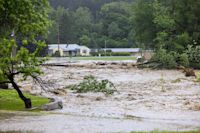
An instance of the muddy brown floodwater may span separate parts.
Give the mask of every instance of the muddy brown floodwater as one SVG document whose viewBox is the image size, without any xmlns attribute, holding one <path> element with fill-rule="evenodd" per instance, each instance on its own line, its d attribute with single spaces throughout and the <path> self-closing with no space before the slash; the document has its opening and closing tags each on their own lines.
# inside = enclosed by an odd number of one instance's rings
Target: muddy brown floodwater
<svg viewBox="0 0 200 133">
<path fill-rule="evenodd" d="M 35 94 L 39 94 L 52 97 L 56 97 L 60 99 L 64 102 L 64 108 L 61 110 L 54 110 L 49 113 L 45 113 L 42 115 L 15 115 L 11 117 L 2 117 L 0 114 L 0 130 L 5 131 L 26 131 L 52 133 L 81 132 L 85 133 L 92 132 L 119 132 L 142 131 L 160 130 L 179 131 L 187 131 L 200 129 L 200 83 L 194 81 L 194 77 L 188 77 L 186 78 L 182 72 L 177 70 L 159 70 L 139 69 L 132 67 L 122 67 L 116 66 L 112 67 L 91 65 L 92 63 L 86 63 L 88 67 L 42 67 L 45 73 L 42 77 L 44 80 L 55 83 L 50 89 L 62 89 L 69 85 L 81 82 L 86 75 L 93 75 L 99 79 L 107 79 L 111 81 L 115 84 L 117 91 L 112 95 L 108 96 L 101 93 L 83 93 L 79 94 L 66 89 L 66 93 L 62 93 L 58 95 L 42 91 L 39 87 L 33 84 L 31 80 L 21 83 L 24 90 Z"/>
</svg>

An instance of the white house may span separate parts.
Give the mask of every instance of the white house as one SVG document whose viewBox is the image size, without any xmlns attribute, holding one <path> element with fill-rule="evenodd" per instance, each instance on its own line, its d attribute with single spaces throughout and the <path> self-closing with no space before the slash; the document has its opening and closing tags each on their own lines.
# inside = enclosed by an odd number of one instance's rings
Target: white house
<svg viewBox="0 0 200 133">
<path fill-rule="evenodd" d="M 59 51 L 61 56 L 89 56 L 90 54 L 90 50 L 89 48 L 85 46 L 81 46 L 77 44 L 58 44 L 60 45 L 56 44 L 49 44 L 48 47 L 48 54 L 49 56 L 53 56 L 57 50 L 58 51 Z"/>
<path fill-rule="evenodd" d="M 90 51 L 91 51 L 88 47 L 84 46 L 80 46 L 80 55 L 83 56 L 89 56 L 90 55 Z"/>
</svg>

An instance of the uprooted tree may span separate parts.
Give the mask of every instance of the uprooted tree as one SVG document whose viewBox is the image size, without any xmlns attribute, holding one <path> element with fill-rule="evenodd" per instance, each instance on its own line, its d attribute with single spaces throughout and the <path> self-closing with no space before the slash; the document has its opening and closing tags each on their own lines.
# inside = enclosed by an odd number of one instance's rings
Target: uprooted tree
<svg viewBox="0 0 200 133">
<path fill-rule="evenodd" d="M 38 75 L 42 73 L 42 72 L 38 66 L 42 63 L 42 59 L 38 58 L 39 53 L 45 45 L 44 41 L 39 40 L 35 38 L 40 38 L 44 36 L 47 32 L 50 23 L 48 19 L 48 13 L 49 5 L 48 0 L 0 0 L 0 84 L 8 83 L 12 84 L 13 87 L 17 92 L 19 96 L 24 102 L 26 108 L 30 108 L 32 107 L 31 103 L 31 99 L 25 97 L 16 82 L 15 77 L 17 75 L 21 75 L 25 81 L 29 77 L 36 79 Z M 28 49 L 28 44 L 33 44 L 36 46 L 34 52 L 30 52 Z M 18 44 L 22 44 L 19 46 Z"/>
</svg>

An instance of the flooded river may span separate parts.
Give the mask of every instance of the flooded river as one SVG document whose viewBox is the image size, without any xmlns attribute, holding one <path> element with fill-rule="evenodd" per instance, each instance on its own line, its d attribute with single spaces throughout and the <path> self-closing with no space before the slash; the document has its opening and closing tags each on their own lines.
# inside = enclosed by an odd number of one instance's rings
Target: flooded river
<svg viewBox="0 0 200 133">
<path fill-rule="evenodd" d="M 31 82 L 31 80 L 20 83 L 24 90 L 35 94 L 39 94 L 52 97 L 56 97 L 62 100 L 64 104 L 64 108 L 61 110 L 55 110 L 47 113 L 45 112 L 41 115 L 35 115 L 27 113 L 24 115 L 16 113 L 17 114 L 10 117 L 0 117 L 0 130 L 5 131 L 29 131 L 34 132 L 57 133 L 90 132 L 120 132 L 143 131 L 159 130 L 180 131 L 185 131 L 196 130 L 200 128 L 200 83 L 194 82 L 194 77 L 188 77 L 186 78 L 182 72 L 177 70 L 160 70 L 138 69 L 134 67 L 129 67 L 125 68 L 117 66 L 110 67 L 106 66 L 96 66 L 90 62 L 78 62 L 78 64 L 87 64 L 86 66 L 78 67 L 62 67 L 54 66 L 42 68 L 45 72 L 41 79 L 54 83 L 53 87 L 49 89 L 65 89 L 66 93 L 57 95 L 50 93 L 41 91 L 39 87 Z M 65 88 L 69 85 L 81 82 L 86 75 L 94 75 L 98 80 L 107 79 L 113 82 L 117 90 L 113 95 L 105 95 L 101 93 L 83 93 L 79 94 Z"/>
</svg>

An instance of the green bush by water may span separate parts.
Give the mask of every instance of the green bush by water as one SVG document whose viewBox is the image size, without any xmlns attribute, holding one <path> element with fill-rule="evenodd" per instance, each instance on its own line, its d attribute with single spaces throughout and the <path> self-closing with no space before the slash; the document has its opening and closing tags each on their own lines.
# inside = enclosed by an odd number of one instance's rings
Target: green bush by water
<svg viewBox="0 0 200 133">
<path fill-rule="evenodd" d="M 170 69 L 175 68 L 177 64 L 176 63 L 175 57 L 170 53 L 166 53 L 168 52 L 164 49 L 161 49 L 157 51 L 157 52 L 152 59 L 154 61 L 160 64 L 158 67 L 161 68 L 165 68 Z"/>
<path fill-rule="evenodd" d="M 190 66 L 194 68 L 198 68 L 199 70 L 200 66 L 200 46 L 196 46 L 196 47 L 191 45 L 189 46 L 188 47 L 188 48 L 186 52 L 188 56 L 190 62 Z"/>
<path fill-rule="evenodd" d="M 184 53 L 180 54 L 175 52 L 168 52 L 164 49 L 159 49 L 161 50 L 158 50 L 152 59 L 154 61 L 160 64 L 158 67 L 161 68 L 171 69 L 176 68 L 177 65 L 184 66 L 184 67 L 188 67 L 190 64 L 190 63 L 189 59 L 188 54 Z"/>
</svg>

